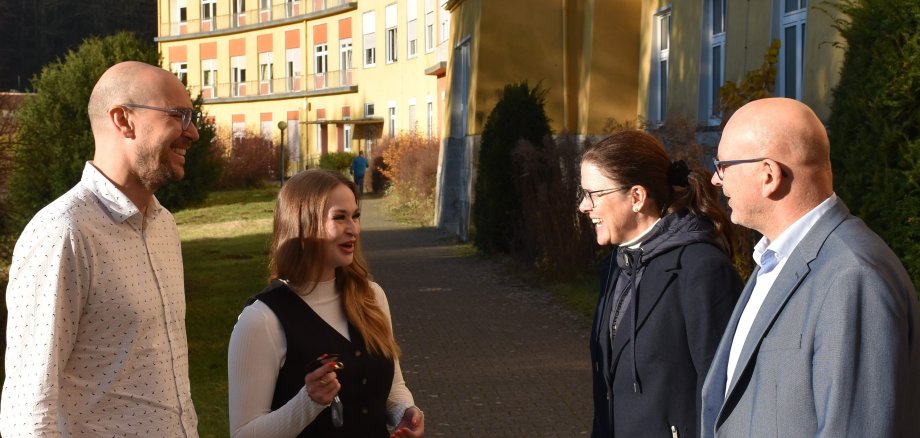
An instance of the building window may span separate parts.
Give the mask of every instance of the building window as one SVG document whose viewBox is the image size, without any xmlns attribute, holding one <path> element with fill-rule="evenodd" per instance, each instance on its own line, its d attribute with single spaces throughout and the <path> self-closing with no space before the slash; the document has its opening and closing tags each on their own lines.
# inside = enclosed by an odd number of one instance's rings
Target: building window
<svg viewBox="0 0 920 438">
<path fill-rule="evenodd" d="M 351 151 L 351 143 L 353 135 L 353 126 L 355 125 L 349 124 L 345 124 L 344 127 L 343 139 L 344 145 L 344 151 L 349 152 Z"/>
<path fill-rule="evenodd" d="M 202 21 L 209 21 L 211 24 L 210 29 L 213 29 L 213 21 L 216 16 L 216 0 L 202 0 Z"/>
<path fill-rule="evenodd" d="M 705 118 L 708 125 L 718 125 L 721 121 L 721 103 L 720 90 L 724 82 L 724 64 L 726 29 L 726 0 L 706 0 L 706 20 L 704 30 L 704 36 L 709 43 L 704 49 L 703 58 L 704 72 L 701 87 L 701 101 L 705 106 Z"/>
<path fill-rule="evenodd" d="M 245 56 L 237 56 L 231 58 L 231 92 L 233 97 L 244 96 L 246 95 L 246 79 Z"/>
<path fill-rule="evenodd" d="M 372 103 L 366 103 L 365 106 L 365 117 L 368 118 L 373 117 L 375 114 L 375 105 Z"/>
<path fill-rule="evenodd" d="M 326 73 L 328 69 L 328 44 L 320 44 L 315 46 L 314 45 L 315 63 L 314 62 L 315 70 L 315 89 L 322 89 L 327 87 L 326 80 Z"/>
<path fill-rule="evenodd" d="M 416 104 L 415 99 L 410 99 L 408 107 L 408 122 L 409 130 L 414 132 L 418 130 L 416 114 Z"/>
<path fill-rule="evenodd" d="M 434 50 L 435 32 L 435 23 L 434 0 L 425 0 L 425 44 L 426 52 L 430 52 Z"/>
<path fill-rule="evenodd" d="M 396 133 L 396 110 L 395 103 L 390 103 L 388 110 L 389 118 L 389 137 L 395 137 Z"/>
<path fill-rule="evenodd" d="M 385 58 L 387 64 L 392 63 L 397 61 L 397 4 L 392 4 L 385 7 Z"/>
<path fill-rule="evenodd" d="M 342 81 L 341 85 L 352 85 L 352 71 L 353 67 L 352 58 L 352 39 L 345 39 L 340 41 L 340 64 L 342 76 Z"/>
<path fill-rule="evenodd" d="M 655 31 L 653 35 L 654 42 L 653 46 L 650 85 L 649 120 L 657 122 L 663 122 L 667 115 L 669 63 L 669 56 L 671 25 L 671 9 L 657 13 L 654 17 Z"/>
<path fill-rule="evenodd" d="M 417 18 L 418 14 L 418 7 L 417 0 L 408 0 L 407 3 L 407 58 L 412 58 L 417 56 L 418 50 L 418 22 Z"/>
<path fill-rule="evenodd" d="M 245 9 L 245 0 L 231 0 L 231 24 L 234 26 L 242 26 L 246 24 Z"/>
<path fill-rule="evenodd" d="M 260 94 L 269 94 L 273 92 L 273 52 L 265 52 L 259 54 L 259 58 L 260 67 L 259 71 L 260 89 Z"/>
<path fill-rule="evenodd" d="M 177 77 L 183 85 L 188 85 L 188 74 L 187 63 L 172 63 L 172 71 Z"/>
<path fill-rule="evenodd" d="M 267 11 L 271 9 L 271 0 L 260 0 L 260 11 Z"/>
<path fill-rule="evenodd" d="M 805 45 L 805 38 L 807 11 L 807 0 L 786 0 L 779 2 L 781 51 L 779 62 L 777 91 L 780 96 L 801 100 L 802 96 L 803 68 Z"/>
<path fill-rule="evenodd" d="M 202 82 L 202 98 L 207 99 L 217 97 L 216 93 L 217 75 L 217 60 L 214 59 L 201 60 Z"/>
<path fill-rule="evenodd" d="M 364 67 L 373 67 L 376 62 L 376 50 L 375 27 L 375 21 L 376 19 L 374 10 L 363 14 L 363 36 L 364 58 Z"/>
<path fill-rule="evenodd" d="M 447 41 L 449 37 L 450 21 L 450 14 L 446 7 L 447 0 L 441 0 L 441 3 L 439 13 L 439 43 L 443 43 Z"/>
<path fill-rule="evenodd" d="M 285 55 L 286 85 L 287 91 L 301 91 L 301 72 L 300 49 L 298 48 L 294 48 L 292 49 L 287 49 Z"/>
<path fill-rule="evenodd" d="M 300 14 L 300 0 L 285 0 L 285 7 L 286 17 L 292 17 Z"/>
</svg>

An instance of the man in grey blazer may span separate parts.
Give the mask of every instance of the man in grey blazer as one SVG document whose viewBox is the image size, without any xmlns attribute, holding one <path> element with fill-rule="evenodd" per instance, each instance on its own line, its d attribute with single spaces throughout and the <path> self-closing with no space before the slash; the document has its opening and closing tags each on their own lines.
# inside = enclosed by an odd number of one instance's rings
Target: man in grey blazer
<svg viewBox="0 0 920 438">
<path fill-rule="evenodd" d="M 734 311 L 703 386 L 702 401 L 701 437 L 920 437 L 920 315 L 915 290 L 903 266 L 886 244 L 846 207 L 833 191 L 828 138 L 822 123 L 808 107 L 794 100 L 774 98 L 754 101 L 738 110 L 727 123 L 719 147 L 712 184 L 721 186 L 731 208 L 731 221 L 760 232 L 763 236 L 753 252 L 757 265 Z"/>
</svg>

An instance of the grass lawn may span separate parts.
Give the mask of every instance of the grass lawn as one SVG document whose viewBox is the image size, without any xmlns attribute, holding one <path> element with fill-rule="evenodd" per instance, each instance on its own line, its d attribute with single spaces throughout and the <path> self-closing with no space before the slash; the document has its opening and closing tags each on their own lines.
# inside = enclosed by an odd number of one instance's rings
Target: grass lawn
<svg viewBox="0 0 920 438">
<path fill-rule="evenodd" d="M 187 328 L 189 344 L 189 361 L 192 395 L 199 418 L 199 431 L 202 437 L 223 437 L 229 435 L 227 397 L 227 346 L 234 323 L 247 298 L 259 292 L 266 285 L 268 247 L 276 188 L 255 190 L 219 192 L 210 194 L 204 207 L 180 211 L 175 214 L 182 240 L 187 300 Z"/>
</svg>

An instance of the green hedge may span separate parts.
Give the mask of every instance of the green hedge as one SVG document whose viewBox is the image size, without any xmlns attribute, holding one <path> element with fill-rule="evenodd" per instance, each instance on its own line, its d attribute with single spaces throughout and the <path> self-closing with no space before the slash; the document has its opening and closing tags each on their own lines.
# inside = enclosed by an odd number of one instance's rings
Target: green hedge
<svg viewBox="0 0 920 438">
<path fill-rule="evenodd" d="M 916 286 L 920 286 L 920 31 L 920 2 L 895 0 L 842 0 L 838 6 L 849 18 L 838 22 L 836 26 L 846 40 L 846 54 L 839 83 L 833 92 L 832 114 L 829 121 L 836 192 L 855 214 L 859 216 L 891 246 L 905 264 Z"/>
</svg>

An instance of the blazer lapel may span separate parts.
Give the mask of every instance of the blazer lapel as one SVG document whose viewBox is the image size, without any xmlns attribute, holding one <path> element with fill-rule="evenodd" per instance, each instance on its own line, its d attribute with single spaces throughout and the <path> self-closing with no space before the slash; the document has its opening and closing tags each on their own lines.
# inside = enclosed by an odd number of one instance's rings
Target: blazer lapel
<svg viewBox="0 0 920 438">
<path fill-rule="evenodd" d="M 725 398 L 727 400 L 737 390 L 736 385 L 740 378 L 752 364 L 752 360 L 768 330 L 780 313 L 787 302 L 801 284 L 811 269 L 810 265 L 817 255 L 829 235 L 850 214 L 845 205 L 838 199 L 837 203 L 819 219 L 808 233 L 799 243 L 790 255 L 783 268 L 772 286 L 753 323 L 743 347 Z M 744 306 L 740 304 L 735 310 L 730 323 L 737 329 L 737 321 Z M 734 329 L 722 339 L 728 350 L 735 331 Z M 721 420 L 726 413 L 722 412 L 717 420 Z M 746 289 L 747 299 L 751 293 Z M 756 271 L 751 278 L 756 280 Z M 756 281 L 750 280 L 749 286 Z"/>
</svg>

